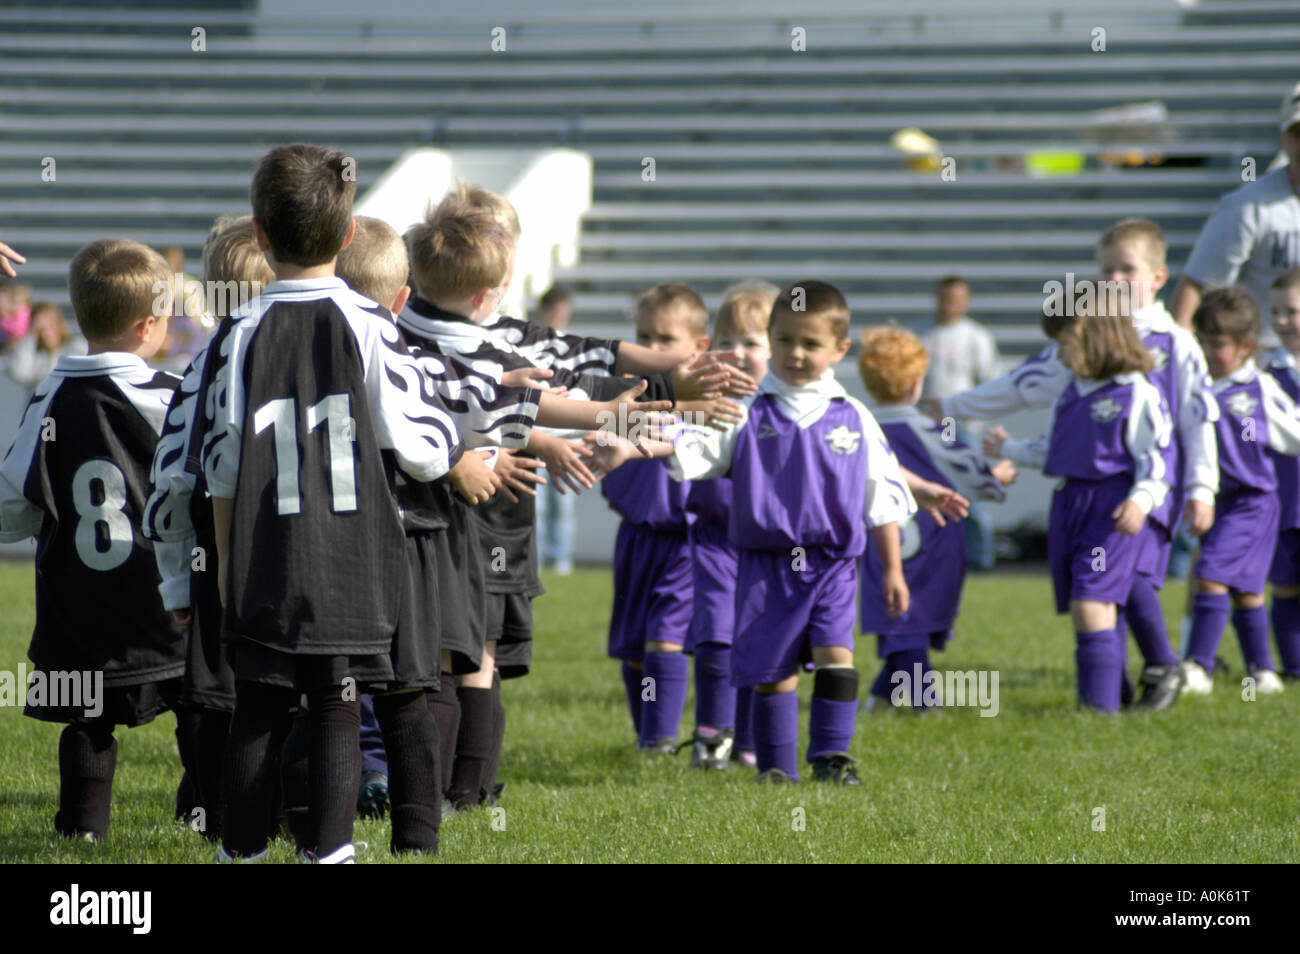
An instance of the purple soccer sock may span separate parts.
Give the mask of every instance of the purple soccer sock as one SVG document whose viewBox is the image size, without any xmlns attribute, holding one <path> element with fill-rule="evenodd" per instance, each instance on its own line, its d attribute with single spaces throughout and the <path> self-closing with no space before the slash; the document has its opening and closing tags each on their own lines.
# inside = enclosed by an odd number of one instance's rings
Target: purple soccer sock
<svg viewBox="0 0 1300 954">
<path fill-rule="evenodd" d="M 736 717 L 736 690 L 730 683 L 731 647 L 723 643 L 707 642 L 698 644 L 694 651 L 694 663 L 696 696 L 695 717 L 697 727 L 730 728 L 734 725 Z"/>
<path fill-rule="evenodd" d="M 736 688 L 735 751 L 754 751 L 753 721 L 753 700 L 755 693 L 752 686 Z"/>
<path fill-rule="evenodd" d="M 1247 669 L 1276 670 L 1270 651 L 1268 636 L 1268 617 L 1266 607 L 1262 606 L 1251 608 L 1237 608 L 1232 611 L 1232 621 L 1240 642 Z"/>
<path fill-rule="evenodd" d="M 643 678 L 652 679 L 645 694 L 651 697 L 642 702 L 642 721 L 639 739 L 641 746 L 647 748 L 664 739 L 677 739 L 689 681 L 690 667 L 688 658 L 682 652 L 649 652 L 644 657 Z"/>
<path fill-rule="evenodd" d="M 927 649 L 910 649 L 890 653 L 887 659 L 887 667 L 890 671 L 888 677 L 888 686 L 883 694 L 893 702 L 893 693 L 901 688 L 904 703 L 918 709 L 926 707 L 924 701 L 925 675 L 931 668 Z M 894 677 L 896 673 L 904 674 L 906 680 L 896 681 Z"/>
<path fill-rule="evenodd" d="M 1300 676 L 1300 597 L 1274 597 L 1272 607 L 1272 622 L 1282 669 L 1286 675 Z"/>
<path fill-rule="evenodd" d="M 1150 666 L 1165 666 L 1177 663 L 1177 658 L 1171 647 L 1162 607 L 1157 592 L 1150 579 L 1138 574 L 1123 610 L 1128 623 L 1145 663 Z"/>
<path fill-rule="evenodd" d="M 811 701 L 809 743 L 806 759 L 809 763 L 820 757 L 837 754 L 848 754 L 855 727 L 857 710 L 858 675 L 855 669 L 848 667 L 828 667 L 817 670 L 814 679 L 814 692 Z"/>
<path fill-rule="evenodd" d="M 621 670 L 628 705 L 634 728 L 635 733 L 639 738 L 642 722 L 642 713 L 643 705 L 641 696 L 642 692 L 641 681 L 643 673 L 642 669 L 631 666 L 626 660 L 621 663 Z"/>
<path fill-rule="evenodd" d="M 1121 703 L 1120 688 L 1122 672 L 1118 633 L 1114 628 L 1099 631 L 1083 632 L 1076 631 L 1076 655 L 1078 695 L 1080 703 L 1105 712 L 1119 712 Z"/>
<path fill-rule="evenodd" d="M 1216 653 L 1228 620 L 1230 609 L 1230 597 L 1226 594 L 1196 594 L 1193 600 L 1193 616 L 1186 657 L 1200 664 L 1208 674 L 1212 672 Z"/>
<path fill-rule="evenodd" d="M 758 772 L 763 772 L 773 768 L 779 769 L 791 778 L 797 778 L 798 699 L 795 691 L 770 694 L 756 691 L 753 696 L 753 728 Z"/>
</svg>

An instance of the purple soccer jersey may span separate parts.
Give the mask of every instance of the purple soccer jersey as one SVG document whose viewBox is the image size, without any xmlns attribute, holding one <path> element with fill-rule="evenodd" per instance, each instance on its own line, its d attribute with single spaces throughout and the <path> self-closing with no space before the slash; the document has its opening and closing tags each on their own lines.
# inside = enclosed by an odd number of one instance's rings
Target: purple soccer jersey
<svg viewBox="0 0 1300 954">
<path fill-rule="evenodd" d="M 661 531 L 684 533 L 696 517 L 685 508 L 690 486 L 671 479 L 665 460 L 643 460 L 628 462 L 605 476 L 600 483 L 602 493 L 612 508 L 627 522 Z"/>
<path fill-rule="evenodd" d="M 882 636 L 878 650 L 882 656 L 903 648 L 939 647 L 947 640 L 958 611 L 967 564 L 965 536 L 961 523 L 953 520 L 941 528 L 924 510 L 900 527 L 904 573 L 911 596 L 909 612 L 900 617 L 890 618 L 882 596 L 883 567 L 878 553 L 872 548 L 861 559 L 861 631 Z M 922 478 L 952 488 L 971 499 L 1004 501 L 1004 491 L 977 452 L 961 442 L 944 439 L 944 425 L 933 423 L 913 407 L 884 407 L 876 409 L 876 418 L 901 465 Z"/>
<path fill-rule="evenodd" d="M 1283 531 L 1300 529 L 1300 458 L 1279 453 L 1269 448 L 1268 454 L 1273 463 L 1276 477 L 1280 519 L 1279 527 Z M 1260 366 L 1269 373 L 1293 403 L 1300 402 L 1300 369 L 1297 369 L 1294 357 L 1280 346 L 1260 356 Z"/>
</svg>

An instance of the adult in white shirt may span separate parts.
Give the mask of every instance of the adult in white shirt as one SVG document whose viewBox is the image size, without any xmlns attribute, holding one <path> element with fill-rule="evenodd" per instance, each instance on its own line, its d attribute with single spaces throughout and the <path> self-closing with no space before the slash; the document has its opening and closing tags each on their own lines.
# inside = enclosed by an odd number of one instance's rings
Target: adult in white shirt
<svg viewBox="0 0 1300 954">
<path fill-rule="evenodd" d="M 1190 330 L 1192 315 L 1200 302 L 1203 288 L 1235 283 L 1249 290 L 1263 315 L 1269 314 L 1269 291 L 1276 278 L 1287 269 L 1300 265 L 1300 83 L 1283 100 L 1281 114 L 1281 146 L 1290 161 L 1223 197 L 1202 228 L 1173 297 L 1170 310 L 1177 322 Z M 1271 330 L 1266 329 L 1260 344 L 1270 345 Z"/>
<path fill-rule="evenodd" d="M 935 289 L 936 307 L 934 322 L 917 330 L 931 361 L 922 392 L 927 397 L 942 398 L 965 391 L 997 377 L 999 357 L 994 335 L 967 315 L 972 292 L 969 283 L 956 275 L 940 279 Z M 995 547 L 992 515 L 984 501 L 972 501 L 969 516 L 965 525 L 968 559 L 973 569 L 990 570 L 995 564 Z M 965 443 L 978 448 L 979 436 L 975 427 L 964 425 L 955 436 Z"/>
</svg>

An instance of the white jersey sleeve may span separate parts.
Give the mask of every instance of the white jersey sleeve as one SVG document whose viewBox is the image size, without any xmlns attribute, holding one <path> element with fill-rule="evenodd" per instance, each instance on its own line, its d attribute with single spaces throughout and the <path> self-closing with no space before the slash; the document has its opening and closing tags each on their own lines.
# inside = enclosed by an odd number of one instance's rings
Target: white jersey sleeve
<svg viewBox="0 0 1300 954">
<path fill-rule="evenodd" d="M 903 476 L 899 462 L 872 413 L 857 400 L 850 398 L 850 402 L 857 411 L 861 420 L 862 438 L 867 454 L 866 490 L 864 502 L 864 514 L 868 530 L 891 523 L 904 523 L 917 513 L 918 507 Z"/>
<path fill-rule="evenodd" d="M 1300 456 L 1300 411 L 1270 373 L 1262 372 L 1258 376 L 1268 427 L 1268 447 L 1277 453 L 1289 456 Z"/>
<path fill-rule="evenodd" d="M 1203 352 L 1194 335 L 1177 325 L 1173 331 L 1176 384 L 1178 392 L 1178 410 L 1174 423 L 1181 441 L 1184 490 L 1188 497 L 1212 506 L 1219 487 L 1219 471 L 1214 423 L 1219 417 L 1218 403 L 1211 390 L 1207 367 Z"/>
<path fill-rule="evenodd" d="M 975 449 L 959 442 L 944 440 L 941 433 L 933 427 L 920 426 L 915 422 L 909 422 L 909 427 L 924 447 L 931 461 L 950 485 L 967 498 L 999 502 L 1006 500 L 1005 490 Z"/>
<path fill-rule="evenodd" d="M 729 426 L 724 430 L 695 425 L 683 425 L 674 433 L 670 434 L 674 448 L 674 454 L 666 459 L 669 475 L 675 480 L 703 480 L 724 476 L 729 471 L 738 437 L 743 427 L 747 426 L 749 409 L 752 399 L 742 402 L 743 416 L 741 421 Z"/>
<path fill-rule="evenodd" d="M 9 543 L 21 541 L 39 534 L 45 515 L 44 511 L 26 498 L 24 494 L 29 472 L 43 436 L 48 409 L 59 387 L 60 378 L 47 378 L 38 388 L 27 408 L 17 432 L 0 467 L 0 542 Z"/>
<path fill-rule="evenodd" d="M 1171 476 L 1166 469 L 1165 454 L 1172 437 L 1172 422 L 1162 404 L 1159 392 L 1145 378 L 1136 377 L 1133 386 L 1133 400 L 1125 436 L 1125 444 L 1135 464 L 1135 482 L 1128 496 L 1147 514 L 1162 504 L 1170 489 Z"/>
<path fill-rule="evenodd" d="M 1072 377 L 1069 371 L 1059 360 L 1055 344 L 1024 361 L 1008 373 L 963 392 L 941 399 L 943 415 L 961 419 L 989 420 L 1024 409 L 1050 406 L 1064 391 Z"/>
</svg>

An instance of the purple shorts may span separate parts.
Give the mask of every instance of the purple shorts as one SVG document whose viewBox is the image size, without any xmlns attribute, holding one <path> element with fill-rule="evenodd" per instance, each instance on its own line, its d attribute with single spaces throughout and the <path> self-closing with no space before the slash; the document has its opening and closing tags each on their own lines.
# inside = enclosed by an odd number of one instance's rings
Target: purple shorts
<svg viewBox="0 0 1300 954">
<path fill-rule="evenodd" d="M 1280 586 L 1300 586 L 1300 529 L 1284 529 L 1279 533 L 1268 579 L 1270 583 Z"/>
<path fill-rule="evenodd" d="M 1276 493 L 1239 492 L 1220 496 L 1216 502 L 1215 522 L 1202 539 L 1200 557 L 1194 568 L 1193 575 L 1198 578 L 1217 582 L 1243 593 L 1262 594 L 1268 579 L 1278 535 L 1279 505 Z"/>
<path fill-rule="evenodd" d="M 913 650 L 943 650 L 953 637 L 953 629 L 939 631 L 889 634 L 877 636 L 877 655 L 882 659 L 893 653 Z"/>
<path fill-rule="evenodd" d="M 807 548 L 801 571 L 793 568 L 795 557 L 785 552 L 742 550 L 739 555 L 735 631 L 732 653 L 732 684 L 742 687 L 777 682 L 799 671 L 800 663 L 811 658 L 811 648 L 829 646 L 853 648 L 858 567 L 856 558 L 833 558 L 814 548 Z"/>
<path fill-rule="evenodd" d="M 1173 541 L 1168 531 L 1164 527 L 1149 518 L 1137 537 L 1140 542 L 1140 549 L 1137 569 L 1140 574 L 1148 578 L 1157 590 L 1161 587 L 1167 574 Z"/>
<path fill-rule="evenodd" d="M 623 521 L 617 533 L 614 563 L 614 603 L 610 621 L 609 656 L 637 662 L 643 659 L 646 641 L 663 641 L 685 645 L 690 627 L 693 607 L 691 550 L 687 534 L 658 531 Z"/>
<path fill-rule="evenodd" d="M 1125 500 L 1132 486 L 1132 475 L 1121 474 L 1106 480 L 1096 481 L 1070 480 L 1053 495 L 1048 536 L 1048 555 L 1058 613 L 1068 612 L 1070 600 L 1089 600 L 1120 605 L 1125 604 L 1139 570 L 1139 561 L 1144 547 L 1143 538 L 1152 525 L 1132 537 L 1116 532 L 1111 514 Z"/>
<path fill-rule="evenodd" d="M 694 597 L 693 610 L 686 651 L 691 652 L 699 643 L 710 642 L 731 646 L 735 624 L 735 600 L 738 565 L 738 553 L 728 542 L 726 530 L 708 521 L 699 520 L 691 526 L 689 534 L 692 548 L 693 590 Z"/>
</svg>

